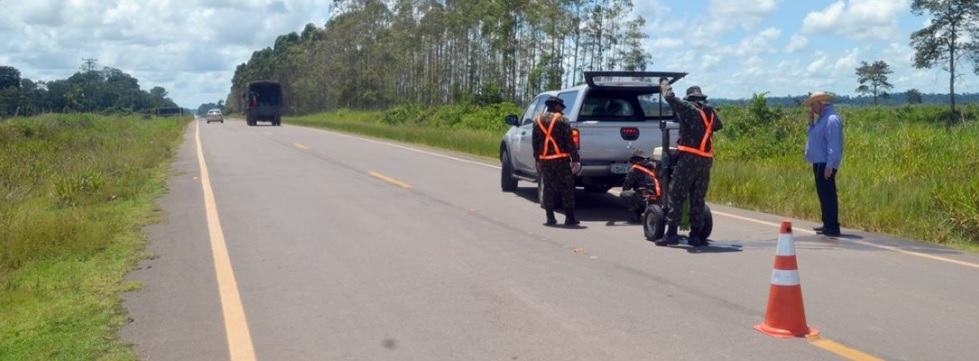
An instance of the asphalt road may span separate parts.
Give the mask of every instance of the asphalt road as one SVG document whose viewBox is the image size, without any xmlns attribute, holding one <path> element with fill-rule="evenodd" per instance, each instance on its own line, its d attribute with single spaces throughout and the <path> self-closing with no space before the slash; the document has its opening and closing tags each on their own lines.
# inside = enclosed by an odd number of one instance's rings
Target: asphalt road
<svg viewBox="0 0 979 361">
<path fill-rule="evenodd" d="M 166 220 L 147 229 L 154 258 L 143 262 L 129 277 L 144 283 L 143 290 L 125 295 L 131 322 L 120 333 L 147 360 L 631 360 L 977 360 L 979 349 L 975 334 L 979 329 L 979 255 L 845 229 L 841 239 L 826 239 L 807 230 L 816 224 L 714 204 L 714 246 L 696 250 L 683 247 L 657 247 L 644 239 L 641 226 L 625 222 L 628 215 L 614 194 L 578 194 L 581 229 L 545 228 L 534 185 L 521 182 L 517 193 L 500 192 L 498 161 L 295 126 L 249 126 L 231 118 L 223 124 L 195 122 L 188 129 L 164 197 L 158 200 Z M 765 320 L 780 221 L 791 220 L 808 325 L 821 331 L 820 338 L 773 338 L 752 328 Z"/>
</svg>

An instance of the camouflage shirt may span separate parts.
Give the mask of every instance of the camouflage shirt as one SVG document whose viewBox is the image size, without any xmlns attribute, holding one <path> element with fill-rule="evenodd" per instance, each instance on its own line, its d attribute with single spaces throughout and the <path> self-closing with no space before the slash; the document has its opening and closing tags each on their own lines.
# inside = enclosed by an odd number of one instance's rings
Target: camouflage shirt
<svg viewBox="0 0 979 361">
<path fill-rule="evenodd" d="M 545 131 L 549 128 L 552 121 L 556 121 L 551 132 L 551 136 L 556 143 L 560 152 L 570 154 L 572 160 L 576 162 L 580 160 L 577 148 L 573 141 L 571 127 L 568 119 L 562 113 L 543 112 L 535 120 L 532 134 L 533 152 L 535 161 L 540 161 L 541 152 L 545 149 L 544 141 L 546 140 Z M 554 149 L 553 144 L 548 149 L 548 155 L 556 154 L 558 150 Z M 536 124 L 538 119 L 540 120 L 540 125 Z M 558 115 L 556 119 L 554 115 Z M 544 129 L 541 129 L 541 124 Z"/>
<path fill-rule="evenodd" d="M 649 174 L 631 167 L 627 174 L 624 182 L 621 189 L 624 191 L 646 187 L 654 187 L 657 181 Z M 635 164 L 643 167 L 655 173 L 655 165 L 650 162 L 645 164 L 641 163 Z"/>
<path fill-rule="evenodd" d="M 699 149 L 706 130 L 706 125 L 699 110 L 703 110 L 709 120 L 712 112 L 714 116 L 714 120 L 712 126 L 712 133 L 721 130 L 723 126 L 720 115 L 716 113 L 714 109 L 701 102 L 693 102 L 678 98 L 674 93 L 671 85 L 667 82 L 661 82 L 660 86 L 663 97 L 678 116 L 680 123 L 678 144 Z M 707 151 L 713 151 L 713 138 L 707 142 Z"/>
</svg>

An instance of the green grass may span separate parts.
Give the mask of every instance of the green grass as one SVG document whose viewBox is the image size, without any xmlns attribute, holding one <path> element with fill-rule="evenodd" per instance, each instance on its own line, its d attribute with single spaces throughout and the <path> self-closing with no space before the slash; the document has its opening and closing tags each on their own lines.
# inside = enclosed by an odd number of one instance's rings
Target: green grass
<svg viewBox="0 0 979 361">
<path fill-rule="evenodd" d="M 122 280 L 143 256 L 141 250 L 146 240 L 141 227 L 157 219 L 155 199 L 164 192 L 167 171 L 188 120 L 105 117 L 82 114 L 13 119 L 0 123 L 0 279 L 0 360 L 132 360 L 137 358 L 130 347 L 116 339 L 116 332 L 126 319 L 119 293 L 139 288 L 138 284 Z"/>
<path fill-rule="evenodd" d="M 329 129 L 412 143 L 420 144 L 487 157 L 497 157 L 499 152 L 499 144 L 502 133 L 498 130 L 472 129 L 463 127 L 439 126 L 434 126 L 412 122 L 406 122 L 388 123 L 384 121 L 383 113 L 372 112 L 341 111 L 334 113 L 324 113 L 301 117 L 285 118 L 284 122 L 291 124 Z M 504 124 L 501 116 L 494 121 Z"/>
<path fill-rule="evenodd" d="M 865 108 L 839 107 L 845 126 L 844 160 L 837 180 L 840 202 L 840 213 L 842 226 L 975 250 L 979 244 L 979 177 L 975 176 L 979 160 L 979 125 L 976 121 L 953 124 L 933 122 L 944 109 L 939 107 Z M 811 167 L 802 160 L 805 143 L 805 109 L 787 109 L 782 117 L 765 124 L 754 124 L 754 129 L 747 132 L 717 133 L 717 163 L 711 179 L 710 199 L 715 202 L 730 203 L 737 206 L 812 220 L 819 220 L 819 209 Z M 750 113 L 738 108 L 724 108 L 725 120 L 735 126 L 754 122 Z"/>
<path fill-rule="evenodd" d="M 839 108 L 845 124 L 845 154 L 838 180 L 841 222 L 844 227 L 888 234 L 966 249 L 979 250 L 979 178 L 976 174 L 979 162 L 979 121 L 949 123 L 943 115 L 947 108 L 934 106 L 905 106 L 894 108 Z M 726 106 L 719 109 L 726 128 L 716 134 L 716 159 L 708 197 L 712 202 L 815 221 L 820 218 L 811 166 L 803 160 L 806 137 L 806 108 L 767 108 L 761 95 L 760 102 L 744 107 Z M 521 112 L 512 106 L 491 109 L 462 105 L 428 109 L 407 105 L 384 112 L 341 112 L 286 119 L 287 123 L 325 128 L 426 145 L 494 158 L 498 157 L 498 144 L 506 128 L 501 120 L 504 114 Z M 480 115 L 468 123 L 461 121 L 460 108 Z M 967 106 L 963 112 L 967 115 L 979 113 L 973 106 Z"/>
</svg>

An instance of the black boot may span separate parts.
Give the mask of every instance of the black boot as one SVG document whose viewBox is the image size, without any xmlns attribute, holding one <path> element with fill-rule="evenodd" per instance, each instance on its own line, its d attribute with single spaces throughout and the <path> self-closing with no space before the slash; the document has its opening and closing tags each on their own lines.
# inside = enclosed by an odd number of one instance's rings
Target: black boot
<svg viewBox="0 0 979 361">
<path fill-rule="evenodd" d="M 709 245 L 707 239 L 701 235 L 699 228 L 691 226 L 691 230 L 689 234 L 689 238 L 688 242 L 690 246 L 697 247 L 703 247 Z"/>
<path fill-rule="evenodd" d="M 555 215 L 553 210 L 546 210 L 546 221 L 545 225 L 556 225 L 556 220 Z"/>
<path fill-rule="evenodd" d="M 679 237 L 677 234 L 677 225 L 669 225 L 667 229 L 666 233 L 663 238 L 655 241 L 655 245 L 659 246 L 675 245 L 679 244 Z"/>
<path fill-rule="evenodd" d="M 566 211 L 565 216 L 566 214 L 565 225 L 573 226 L 581 223 L 575 218 L 575 215 L 573 209 L 566 209 Z"/>
</svg>

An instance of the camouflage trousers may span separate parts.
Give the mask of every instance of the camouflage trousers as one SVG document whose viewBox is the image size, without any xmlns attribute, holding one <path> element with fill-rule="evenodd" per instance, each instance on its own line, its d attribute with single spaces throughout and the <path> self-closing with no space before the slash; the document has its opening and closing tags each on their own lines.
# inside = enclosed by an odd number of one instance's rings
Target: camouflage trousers
<svg viewBox="0 0 979 361">
<path fill-rule="evenodd" d="M 635 190 L 629 190 L 627 191 L 622 191 L 620 194 L 620 198 L 625 206 L 630 212 L 635 213 L 640 213 L 644 211 L 644 206 L 643 197 L 642 193 Z"/>
<path fill-rule="evenodd" d="M 540 195 L 540 206 L 546 210 L 554 210 L 559 200 L 563 209 L 573 209 L 575 205 L 574 194 L 575 183 L 573 174 L 571 168 L 570 159 L 541 160 L 541 169 L 540 169 L 542 188 L 542 192 Z"/>
<path fill-rule="evenodd" d="M 709 185 L 710 175 L 713 159 L 684 152 L 678 152 L 678 159 L 673 171 L 669 187 L 669 213 L 666 218 L 669 226 L 679 225 L 682 215 L 684 202 L 689 198 L 690 202 L 689 214 L 691 229 L 695 230 L 700 228 L 704 222 L 705 206 L 705 199 Z"/>
</svg>

